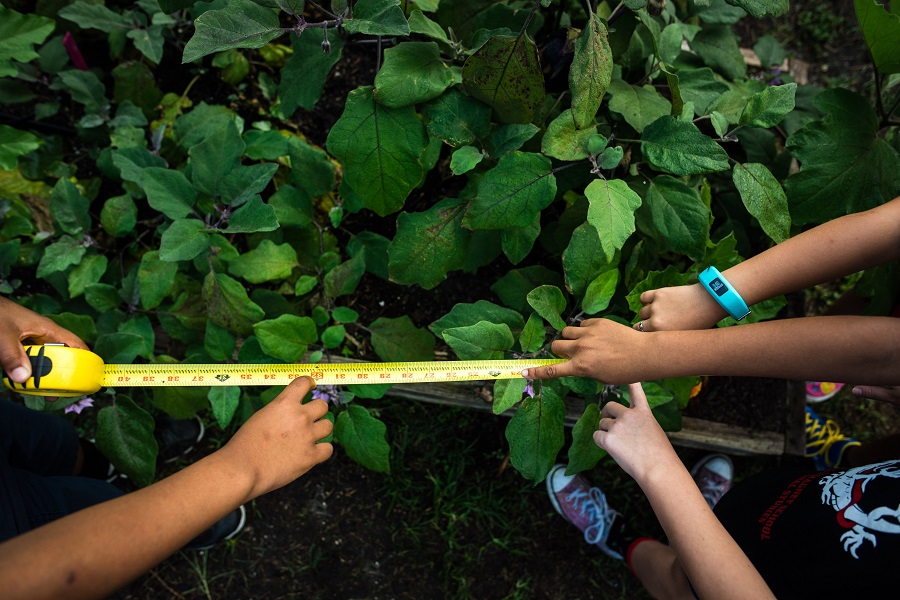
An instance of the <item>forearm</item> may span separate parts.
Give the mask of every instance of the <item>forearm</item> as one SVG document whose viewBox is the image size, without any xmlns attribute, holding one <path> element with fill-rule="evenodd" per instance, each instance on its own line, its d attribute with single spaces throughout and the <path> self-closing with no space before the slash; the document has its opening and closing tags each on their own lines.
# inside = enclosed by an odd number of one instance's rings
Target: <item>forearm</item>
<svg viewBox="0 0 900 600">
<path fill-rule="evenodd" d="M 764 580 L 737 544 L 713 514 L 690 475 L 676 456 L 674 460 L 663 459 L 652 473 L 639 482 L 651 505 L 693 587 L 701 598 L 741 598 L 756 599 L 773 597 Z"/>
<path fill-rule="evenodd" d="M 120 498 L 97 505 L 53 522 L 0 545 L 0 581 L 6 582 L 3 593 L 5 598 L 93 598 L 108 595 L 178 550 L 204 530 L 251 497 L 253 478 L 229 452 L 220 451 L 157 483 Z"/>
<path fill-rule="evenodd" d="M 698 375 L 720 375 L 770 377 L 801 380 L 845 381 L 878 385 L 895 385 L 900 383 L 900 320 L 893 318 L 836 316 L 792 319 L 751 324 L 714 330 L 657 332 L 645 334 L 641 350 L 630 354 L 641 357 L 641 361 L 622 361 L 633 363 L 632 372 L 623 372 L 622 382 L 635 380 Z"/>
</svg>

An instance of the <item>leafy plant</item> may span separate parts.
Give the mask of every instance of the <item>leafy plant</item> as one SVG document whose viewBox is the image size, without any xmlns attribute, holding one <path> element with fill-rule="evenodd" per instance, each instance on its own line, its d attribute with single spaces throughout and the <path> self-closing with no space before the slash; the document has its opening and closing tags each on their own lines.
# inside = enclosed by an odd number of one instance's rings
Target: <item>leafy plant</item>
<svg viewBox="0 0 900 600">
<path fill-rule="evenodd" d="M 897 122 L 900 18 L 872 0 L 855 0 L 856 10 L 876 68 L 875 101 L 848 90 L 799 86 L 783 74 L 777 87 L 749 78 L 732 25 L 748 15 L 777 17 L 787 11 L 787 0 L 680 0 L 664 5 L 637 0 L 616 4 L 470 0 L 334 0 L 328 7 L 300 0 L 172 0 L 131 4 L 68 2 L 55 18 L 0 7 L 0 23 L 17 34 L 0 38 L 0 100 L 26 117 L 0 126 L 0 199 L 0 287 L 85 338 L 107 362 L 318 361 L 368 348 L 382 360 L 430 360 L 439 341 L 463 359 L 545 356 L 560 329 L 589 315 L 633 321 L 642 290 L 689 282 L 710 263 L 725 268 L 805 227 L 900 195 Z M 565 397 L 579 395 L 587 401 L 568 452 L 571 472 L 593 467 L 602 455 L 590 439 L 602 399 L 618 392 L 589 379 L 567 378 L 526 387 L 525 380 L 495 383 L 494 412 L 518 407 L 508 427 L 512 463 L 527 479 L 540 482 L 564 445 Z M 279 391 L 158 389 L 108 397 L 104 411 L 102 435 L 101 447 L 140 482 L 153 479 L 153 459 L 136 451 L 152 438 L 148 409 L 185 417 L 208 409 L 222 428 L 242 420 Z M 353 303 L 361 283 L 375 277 L 440 293 L 442 282 L 455 272 L 474 273 L 496 264 L 506 273 L 491 284 L 496 298 L 460 304 L 430 324 L 416 324 L 407 316 L 363 322 Z M 360 462 L 382 472 L 390 468 L 384 425 L 358 400 L 383 396 L 388 386 L 366 385 L 316 391 L 335 405 L 335 440 Z M 351 51 L 358 62 L 369 56 L 376 74 L 351 91 L 322 148 L 297 131 L 291 119 L 313 110 Z M 655 381 L 647 393 L 663 427 L 677 430 L 694 379 Z M 119 66 L 76 68 L 74 41 L 97 43 L 97 34 Z M 880 305 L 886 292 L 874 270 L 859 281 Z M 755 309 L 750 320 L 773 318 L 785 303 L 778 299 Z M 195 86 L 224 85 L 222 98 L 193 93 Z M 763 55 L 776 58 L 784 49 L 768 38 Z"/>
</svg>

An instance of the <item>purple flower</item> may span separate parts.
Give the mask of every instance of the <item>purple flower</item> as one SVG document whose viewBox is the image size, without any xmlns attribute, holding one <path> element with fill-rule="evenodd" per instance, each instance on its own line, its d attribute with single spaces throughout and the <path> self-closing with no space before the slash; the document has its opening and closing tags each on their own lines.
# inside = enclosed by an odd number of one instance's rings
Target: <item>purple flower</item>
<svg viewBox="0 0 900 600">
<path fill-rule="evenodd" d="M 535 394 L 535 391 L 533 385 L 533 380 L 527 380 L 528 382 L 523 392 L 525 394 L 532 398 L 534 398 Z"/>
<path fill-rule="evenodd" d="M 333 404 L 338 405 L 341 401 L 339 391 L 336 386 L 326 385 L 322 385 L 316 387 L 312 392 L 312 397 L 315 399 L 320 399 Z"/>
<path fill-rule="evenodd" d="M 89 407 L 93 407 L 93 399 L 89 397 L 84 397 L 79 400 L 65 407 L 64 413 L 72 413 L 81 414 L 82 410 Z"/>
</svg>

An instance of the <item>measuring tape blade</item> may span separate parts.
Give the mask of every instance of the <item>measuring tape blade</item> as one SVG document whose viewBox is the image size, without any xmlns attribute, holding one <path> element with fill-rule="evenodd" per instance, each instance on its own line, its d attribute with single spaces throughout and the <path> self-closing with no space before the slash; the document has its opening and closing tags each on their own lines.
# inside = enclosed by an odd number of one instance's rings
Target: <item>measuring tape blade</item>
<svg viewBox="0 0 900 600">
<path fill-rule="evenodd" d="M 367 363 L 263 364 L 104 364 L 100 357 L 88 351 L 62 346 L 25 346 L 31 361 L 33 376 L 23 384 L 13 382 L 4 374 L 4 382 L 8 388 L 23 394 L 68 397 L 93 393 L 104 387 L 257 386 L 285 386 L 298 377 L 309 376 L 320 385 L 387 384 L 475 381 L 520 378 L 523 369 L 557 364 L 564 361 L 557 359 L 535 359 Z"/>
</svg>

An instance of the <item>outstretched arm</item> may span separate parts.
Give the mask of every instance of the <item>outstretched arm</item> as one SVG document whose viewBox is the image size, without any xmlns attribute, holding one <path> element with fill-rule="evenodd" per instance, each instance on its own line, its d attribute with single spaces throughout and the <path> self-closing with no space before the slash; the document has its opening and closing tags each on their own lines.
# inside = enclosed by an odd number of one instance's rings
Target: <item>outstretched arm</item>
<svg viewBox="0 0 900 600">
<path fill-rule="evenodd" d="M 866 212 L 840 217 L 795 236 L 723 272 L 724 276 L 741 295 L 749 306 L 779 295 L 800 290 L 878 265 L 900 260 L 900 197 Z M 710 328 L 727 315 L 706 290 L 698 284 L 645 291 L 640 298 L 643 306 L 639 313 L 645 331 L 661 331 Z"/>
<path fill-rule="evenodd" d="M 294 381 L 274 400 L 250 418 L 222 449 L 162 481 L 130 494 L 83 510 L 0 544 L 0 581 L 4 581 L 3 598 L 94 598 L 106 596 L 172 554 L 218 520 L 243 503 L 289 483 L 332 454 L 332 444 L 316 442 L 328 436 L 332 428 L 330 421 L 322 419 L 327 411 L 327 403 L 319 399 L 302 405 L 302 400 L 315 382 L 305 377 Z"/>
<path fill-rule="evenodd" d="M 602 409 L 599 429 L 594 435 L 595 442 L 607 451 L 627 473 L 633 477 L 645 493 L 679 560 L 692 585 L 701 598 L 757 599 L 774 597 L 763 579 L 741 549 L 716 518 L 655 419 L 640 384 L 629 384 L 632 407 L 628 408 L 616 402 L 610 402 Z"/>
</svg>

